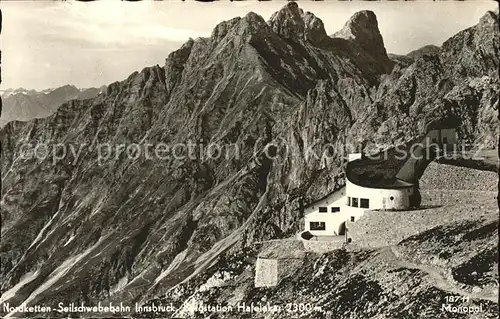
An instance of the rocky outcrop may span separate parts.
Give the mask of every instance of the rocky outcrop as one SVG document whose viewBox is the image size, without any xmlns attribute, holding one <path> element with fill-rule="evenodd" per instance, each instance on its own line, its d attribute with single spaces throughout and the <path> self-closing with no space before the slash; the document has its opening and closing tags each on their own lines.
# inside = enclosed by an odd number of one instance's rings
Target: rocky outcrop
<svg viewBox="0 0 500 319">
<path fill-rule="evenodd" d="M 239 303 L 280 305 L 290 303 L 302 304 L 301 317 L 334 318 L 345 315 L 355 318 L 366 318 L 367 312 L 371 318 L 405 318 L 413 316 L 417 318 L 437 317 L 442 318 L 475 318 L 494 317 L 498 309 L 497 243 L 498 214 L 492 192 L 484 192 L 462 182 L 471 170 L 433 163 L 425 178 L 429 183 L 422 185 L 425 209 L 410 211 L 378 211 L 368 212 L 356 223 L 347 222 L 347 235 L 354 240 L 348 245 L 338 245 L 337 249 L 329 252 L 320 251 L 323 245 L 343 244 L 343 237 L 338 241 L 311 241 L 310 245 L 303 241 L 306 249 L 317 253 L 310 252 L 303 257 L 303 264 L 298 268 L 293 269 L 296 259 L 289 259 L 289 265 L 294 271 L 284 278 L 278 278 L 276 270 L 284 264 L 275 254 L 272 259 L 260 259 L 266 252 L 266 247 L 260 248 L 261 253 L 255 256 L 252 248 L 231 252 L 230 258 L 224 257 L 223 261 L 232 260 L 221 269 L 229 269 L 232 275 L 216 288 L 209 291 L 202 289 L 210 280 L 205 278 L 220 273 L 221 265 L 216 265 L 203 276 L 199 276 L 169 292 L 161 301 L 191 312 L 189 317 L 204 316 L 186 300 L 196 300 L 197 304 L 225 304 L 236 308 Z M 459 297 L 455 303 L 455 307 L 470 306 L 482 309 L 460 314 L 442 310 L 441 299 L 450 294 Z M 494 189 L 496 183 L 492 177 L 493 172 L 475 171 L 467 177 L 485 185 L 485 189 Z M 290 240 L 271 242 L 291 257 L 296 254 L 296 247 Z M 223 318 L 242 317 L 235 311 L 226 311 L 217 315 Z M 289 318 L 289 313 L 268 313 L 268 318 Z M 453 195 L 436 198 L 436 191 L 447 191 Z"/>
<path fill-rule="evenodd" d="M 373 11 L 365 10 L 356 13 L 353 15 L 341 30 L 332 35 L 332 37 L 345 39 L 358 46 L 372 56 L 378 61 L 384 64 L 387 72 L 392 68 L 392 61 L 389 60 L 384 44 L 383 39 L 378 28 L 378 21 Z"/>
<path fill-rule="evenodd" d="M 310 12 L 305 12 L 300 8 L 296 2 L 290 2 L 277 12 L 273 14 L 268 23 L 276 34 L 286 39 L 298 40 L 299 41 L 304 40 L 314 44 L 319 44 L 328 39 L 323 23 L 320 19 Z"/>
<path fill-rule="evenodd" d="M 498 78 L 498 72 L 493 70 L 499 63 L 499 39 L 498 34 L 499 30 L 498 9 L 495 12 L 489 11 L 482 17 L 477 25 L 464 30 L 460 32 L 443 43 L 440 52 L 440 57 L 450 78 L 467 78 L 487 76 L 494 78 Z"/>
<path fill-rule="evenodd" d="M 363 140 L 374 134 L 379 144 L 386 145 L 396 140 L 405 141 L 420 128 L 425 127 L 426 123 L 440 119 L 457 124 L 461 141 L 470 145 L 480 145 L 490 148 L 494 146 L 498 132 L 498 122 L 494 116 L 498 111 L 498 100 L 492 96 L 498 93 L 499 78 L 496 69 L 498 65 L 498 20 L 494 19 L 496 13 L 488 12 L 477 25 L 462 31 L 445 42 L 437 54 L 423 54 L 407 67 L 404 62 L 394 68 L 389 76 L 383 76 L 370 112 L 365 112 L 367 118 L 354 124 L 351 135 Z M 484 85 L 478 83 L 489 83 Z"/>
</svg>

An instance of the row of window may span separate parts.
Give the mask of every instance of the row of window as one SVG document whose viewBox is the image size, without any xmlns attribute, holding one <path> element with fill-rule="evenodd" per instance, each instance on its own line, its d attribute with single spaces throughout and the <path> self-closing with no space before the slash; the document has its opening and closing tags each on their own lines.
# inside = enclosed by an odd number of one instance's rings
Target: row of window
<svg viewBox="0 0 500 319">
<path fill-rule="evenodd" d="M 328 211 L 328 207 L 319 207 L 319 212 L 322 213 L 327 213 Z M 340 207 L 331 207 L 331 211 L 332 213 L 339 212 L 340 212 Z"/>
<path fill-rule="evenodd" d="M 313 231 L 321 231 L 326 230 L 326 223 L 324 222 L 310 222 L 309 228 Z M 355 221 L 355 217 L 353 216 L 351 216 L 350 219 L 351 222 L 353 222 Z"/>
<path fill-rule="evenodd" d="M 364 198 L 360 198 L 350 197 L 348 195 L 347 200 L 347 206 L 365 208 L 369 208 L 369 199 Z"/>
<path fill-rule="evenodd" d="M 365 208 L 369 208 L 369 199 L 363 198 L 347 197 L 347 205 L 353 207 Z M 319 207 L 319 212 L 322 213 L 328 213 L 328 207 L 322 206 L 324 207 Z M 340 212 L 340 207 L 331 207 L 331 212 L 333 213 Z"/>
</svg>

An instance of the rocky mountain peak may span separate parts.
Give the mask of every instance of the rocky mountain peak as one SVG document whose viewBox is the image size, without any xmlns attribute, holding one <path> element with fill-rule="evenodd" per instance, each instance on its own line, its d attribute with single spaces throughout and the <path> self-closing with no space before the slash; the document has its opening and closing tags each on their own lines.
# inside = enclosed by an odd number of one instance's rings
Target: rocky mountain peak
<svg viewBox="0 0 500 319">
<path fill-rule="evenodd" d="M 241 18 L 237 17 L 230 20 L 221 22 L 216 26 L 212 32 L 211 38 L 217 39 L 221 39 L 224 38 L 231 28 L 241 20 Z"/>
<path fill-rule="evenodd" d="M 349 40 L 356 40 L 361 42 L 365 42 L 370 39 L 373 40 L 378 40 L 378 36 L 381 38 L 380 32 L 378 28 L 378 22 L 376 16 L 374 12 L 369 10 L 364 10 L 355 13 L 346 23 L 342 29 L 335 34 L 335 37 L 340 37 Z"/>
<path fill-rule="evenodd" d="M 245 36 L 249 35 L 258 34 L 265 32 L 265 29 L 269 29 L 269 27 L 261 16 L 253 12 L 249 12 L 249 13 L 242 17 L 236 17 L 232 19 L 219 23 L 213 30 L 210 38 L 216 43 L 218 43 L 229 34 L 230 34 L 231 30 L 234 30 L 234 34 L 240 36 Z"/>
<path fill-rule="evenodd" d="M 269 28 L 262 16 L 259 15 L 253 12 L 250 12 L 244 16 L 241 20 L 239 24 L 238 34 L 244 34 L 251 33 L 249 34 L 264 32 L 265 29 L 269 29 Z"/>
<path fill-rule="evenodd" d="M 494 11 L 487 11 L 485 15 L 480 19 L 479 25 L 484 26 L 493 26 L 498 25 L 498 16 L 499 12 L 498 8 Z"/>
<path fill-rule="evenodd" d="M 317 43 L 327 38 L 328 38 L 322 20 L 318 18 L 313 14 L 307 11 L 303 17 L 305 25 L 305 31 L 304 35 L 306 40 L 313 43 Z"/>
<path fill-rule="evenodd" d="M 378 27 L 378 22 L 374 11 L 364 10 L 356 13 L 349 19 L 342 29 L 334 34 L 333 37 L 346 39 L 347 40 L 358 45 L 378 60 L 381 61 L 389 60 L 387 54 L 384 44 L 383 39 Z"/>
<path fill-rule="evenodd" d="M 281 9 L 273 14 L 268 22 L 269 25 L 274 32 L 285 38 L 297 40 L 305 40 L 315 44 L 327 37 L 323 22 L 313 14 L 310 12 L 305 12 L 300 8 L 296 2 L 289 2 Z"/>
</svg>

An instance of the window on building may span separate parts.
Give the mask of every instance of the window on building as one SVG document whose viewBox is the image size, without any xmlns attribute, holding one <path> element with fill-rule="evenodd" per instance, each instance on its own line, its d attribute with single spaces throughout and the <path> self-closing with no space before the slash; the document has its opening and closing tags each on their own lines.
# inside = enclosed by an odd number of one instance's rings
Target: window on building
<svg viewBox="0 0 500 319">
<path fill-rule="evenodd" d="M 367 199 L 361 198 L 360 201 L 360 207 L 363 208 L 369 208 L 369 199 Z"/>
<path fill-rule="evenodd" d="M 352 223 L 353 222 L 355 221 L 355 217 L 353 216 L 352 215 L 350 219 Z"/>
<path fill-rule="evenodd" d="M 351 206 L 351 197 L 348 196 L 347 199 L 347 204 L 346 202 L 347 206 Z"/>
<path fill-rule="evenodd" d="M 395 199 L 394 198 L 392 195 L 390 198 L 391 201 Z"/>
<path fill-rule="evenodd" d="M 326 227 L 325 222 L 310 222 L 310 230 L 326 230 Z"/>
<path fill-rule="evenodd" d="M 324 213 L 328 212 L 328 211 L 327 207 L 319 207 L 319 211 L 320 213 Z"/>
<path fill-rule="evenodd" d="M 432 139 L 432 143 L 437 144 L 437 140 L 438 139 L 434 138 Z"/>
<path fill-rule="evenodd" d="M 447 137 L 443 137 L 443 144 L 448 144 L 448 142 Z"/>
<path fill-rule="evenodd" d="M 331 211 L 332 213 L 339 212 L 340 212 L 340 207 L 331 207 Z"/>
<path fill-rule="evenodd" d="M 350 206 L 354 207 L 358 207 L 358 198 L 352 198 L 352 205 Z"/>
</svg>

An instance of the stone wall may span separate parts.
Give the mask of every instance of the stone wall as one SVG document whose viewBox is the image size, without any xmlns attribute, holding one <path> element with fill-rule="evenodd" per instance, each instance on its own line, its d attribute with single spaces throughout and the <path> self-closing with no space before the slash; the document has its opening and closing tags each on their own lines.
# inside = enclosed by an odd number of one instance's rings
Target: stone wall
<svg viewBox="0 0 500 319">
<path fill-rule="evenodd" d="M 489 191 L 498 192 L 498 176 L 496 172 L 486 171 L 437 163 L 431 162 L 425 171 L 419 182 L 420 184 L 421 191 L 430 190 L 457 190 L 462 192 L 467 190 L 474 191 Z"/>
<path fill-rule="evenodd" d="M 444 205 L 474 205 L 478 208 L 485 205 L 491 199 L 496 200 L 497 195 L 497 191 L 485 191 L 463 190 L 422 190 L 421 192 L 423 207 L 439 206 Z"/>
<path fill-rule="evenodd" d="M 303 240 L 303 242 L 305 250 L 317 253 L 325 253 L 333 250 L 340 249 L 342 248 L 344 243 L 345 243 L 345 236 L 337 236 L 331 240 L 327 241 Z"/>
</svg>

